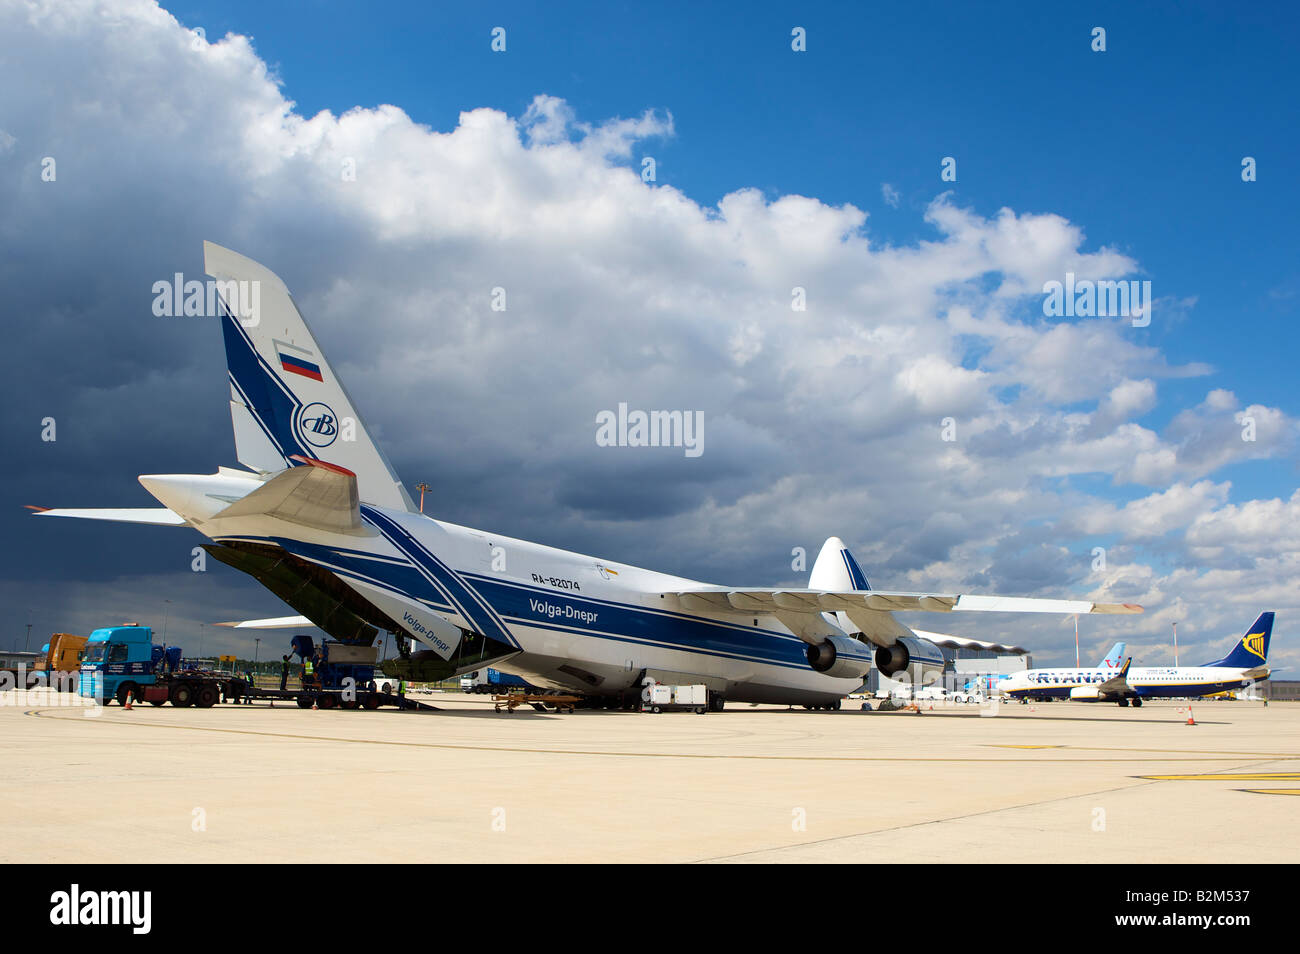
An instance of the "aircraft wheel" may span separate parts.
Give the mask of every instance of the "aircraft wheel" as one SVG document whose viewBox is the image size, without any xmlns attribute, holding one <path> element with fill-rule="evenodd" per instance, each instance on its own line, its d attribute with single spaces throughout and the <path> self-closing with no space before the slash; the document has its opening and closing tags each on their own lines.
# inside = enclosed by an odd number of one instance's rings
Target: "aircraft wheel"
<svg viewBox="0 0 1300 954">
<path fill-rule="evenodd" d="M 1143 703 L 1140 698 L 1134 698 L 1132 701 L 1132 705 L 1135 707 L 1141 707 Z"/>
<path fill-rule="evenodd" d="M 1118 702 L 1119 707 L 1129 707 L 1129 700 L 1126 698 L 1121 698 Z"/>
<path fill-rule="evenodd" d="M 842 701 L 837 699 L 827 707 L 831 711 L 837 711 L 841 709 Z"/>
</svg>

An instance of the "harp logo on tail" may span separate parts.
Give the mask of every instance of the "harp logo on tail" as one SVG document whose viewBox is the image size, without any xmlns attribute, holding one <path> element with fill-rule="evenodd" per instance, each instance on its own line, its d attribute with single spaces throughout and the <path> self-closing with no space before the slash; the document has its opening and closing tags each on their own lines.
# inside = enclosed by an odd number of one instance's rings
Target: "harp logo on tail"
<svg viewBox="0 0 1300 954">
<path fill-rule="evenodd" d="M 1264 648 L 1264 632 L 1247 634 L 1242 640 L 1241 644 L 1244 649 L 1253 655 L 1257 656 L 1261 661 L 1265 661 Z"/>
</svg>

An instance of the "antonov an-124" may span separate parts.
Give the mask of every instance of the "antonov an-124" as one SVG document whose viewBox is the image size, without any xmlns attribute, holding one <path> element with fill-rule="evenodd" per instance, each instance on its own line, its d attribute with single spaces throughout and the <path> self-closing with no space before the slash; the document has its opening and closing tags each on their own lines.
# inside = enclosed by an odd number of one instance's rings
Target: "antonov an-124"
<svg viewBox="0 0 1300 954">
<path fill-rule="evenodd" d="M 301 615 L 279 620 L 284 626 L 314 625 L 339 642 L 373 646 L 380 629 L 395 634 L 403 655 L 384 664 L 386 673 L 418 680 L 436 680 L 491 665 L 538 686 L 602 698 L 610 706 L 632 697 L 646 678 L 708 685 L 711 708 L 721 709 L 726 700 L 838 708 L 842 698 L 862 684 L 873 663 L 885 676 L 907 671 L 914 679 L 943 669 L 942 644 L 1010 651 L 1007 646 L 913 631 L 897 615 L 962 611 L 1125 614 L 1143 611 L 1137 604 L 873 590 L 850 552 L 836 536 L 826 541 L 813 565 L 807 587 L 778 588 L 713 585 L 441 521 L 420 513 L 364 423 L 282 281 L 266 267 L 225 248 L 205 242 L 205 268 L 217 288 L 258 287 L 261 298 L 256 316 L 217 294 L 228 369 L 236 455 L 244 470 L 221 467 L 211 475 L 144 475 L 138 480 L 164 507 L 126 510 L 52 509 L 42 514 L 193 528 L 205 536 L 211 556 L 259 581 Z"/>
</svg>

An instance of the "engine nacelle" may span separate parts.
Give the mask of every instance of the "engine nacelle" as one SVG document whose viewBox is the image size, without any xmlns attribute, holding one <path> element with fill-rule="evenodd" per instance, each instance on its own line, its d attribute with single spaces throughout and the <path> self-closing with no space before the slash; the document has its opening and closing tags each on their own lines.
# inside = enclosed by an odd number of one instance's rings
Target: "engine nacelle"
<svg viewBox="0 0 1300 954">
<path fill-rule="evenodd" d="M 916 665 L 921 666 L 920 677 L 923 681 L 925 676 L 931 673 L 943 673 L 944 659 L 940 648 L 927 640 L 913 637 L 901 637 L 890 647 L 878 647 L 875 654 L 875 666 L 884 676 L 891 677 Z"/>
<path fill-rule="evenodd" d="M 1070 699 L 1076 701 L 1100 701 L 1100 695 L 1097 686 L 1080 686 L 1071 689 L 1069 695 Z"/>
<path fill-rule="evenodd" d="M 809 664 L 815 671 L 832 677 L 862 679 L 869 673 L 871 666 L 871 655 L 868 645 L 849 636 L 836 635 L 827 637 L 822 643 L 808 646 L 806 653 Z"/>
</svg>

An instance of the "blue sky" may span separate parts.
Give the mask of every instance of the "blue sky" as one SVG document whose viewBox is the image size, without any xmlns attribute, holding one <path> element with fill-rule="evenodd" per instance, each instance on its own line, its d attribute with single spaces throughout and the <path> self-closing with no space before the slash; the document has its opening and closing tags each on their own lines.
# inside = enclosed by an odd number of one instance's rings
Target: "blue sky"
<svg viewBox="0 0 1300 954">
<path fill-rule="evenodd" d="M 136 289 L 179 270 L 198 272 L 201 239 L 225 241 L 285 276 L 322 339 L 348 349 L 347 379 L 406 482 L 438 481 L 441 517 L 720 582 L 787 582 L 789 548 L 842 534 L 878 586 L 991 586 L 1031 596 L 1095 591 L 1163 606 L 1118 635 L 1153 639 L 1174 615 L 1194 612 L 1209 633 L 1233 632 L 1264 608 L 1299 608 L 1290 554 L 1300 551 L 1295 372 L 1299 299 L 1294 39 L 1300 16 L 1291 6 L 955 4 L 856 5 L 568 4 L 560 11 L 523 4 L 469 5 L 200 2 L 166 7 L 186 28 L 202 27 L 210 48 L 193 58 L 177 25 L 139 0 L 69 0 L 76 13 L 35 24 L 0 1 L 15 54 L 0 70 L 0 196 L 8 210 L 0 293 L 21 322 L 8 383 L 24 415 L 4 422 L 10 447 L 29 439 L 31 414 L 56 413 L 67 425 L 58 444 L 18 458 L 5 490 L 14 503 L 146 506 L 134 475 L 232 465 L 219 350 L 205 330 L 152 320 Z M 109 580 L 132 616 L 153 606 L 196 541 L 138 528 L 32 528 L 9 513 L 0 527 L 27 545 L 0 565 L 0 598 L 29 604 L 40 580 L 46 607 L 76 606 L 87 621 Z M 1043 281 L 1035 244 L 1056 242 L 1079 261 L 1131 261 L 1158 301 L 1148 329 L 1077 324 L 1063 359 L 1034 294 L 998 299 L 1006 276 Z M 681 401 L 718 421 L 703 463 L 613 463 L 590 444 L 590 410 L 626 400 Z M 256 585 L 211 573 L 174 624 L 282 612 Z M 466 303 L 507 277 L 533 323 L 496 338 Z M 1252 454 L 1234 439 L 1230 402 L 1206 400 L 1218 388 L 1270 415 L 1272 444 Z M 931 440 L 939 417 L 953 412 L 979 431 L 948 479 Z M 813 324 L 774 315 L 762 302 L 812 274 Z M 503 239 L 501 217 L 460 201 L 489 183 L 533 226 Z M 654 118 L 619 151 L 564 150 L 650 111 Z M 421 417 L 388 368 L 417 357 L 421 390 L 440 413 Z M 568 112 L 560 142 L 539 141 L 526 115 L 542 101 Z M 31 171 L 50 150 L 66 158 L 61 189 L 31 190 Z M 1092 544 L 1110 545 L 1124 569 L 1102 584 L 1085 572 Z M 950 311 L 961 304 L 1019 325 L 972 334 Z M 1026 246 L 967 261 L 995 240 L 1004 207 Z M 658 163 L 654 189 L 605 176 L 648 155 Z M 337 189 L 336 152 L 364 157 L 354 196 Z M 527 364 L 557 341 L 572 342 L 541 386 Z M 135 578 L 101 555 L 126 542 L 140 564 Z M 337 283 L 367 291 L 365 333 Z M 1052 652 L 1056 625 L 1016 637 Z M 639 366 L 647 343 L 676 360 Z M 625 393 L 606 387 L 606 368 L 623 368 Z M 1257 158 L 1258 182 L 1241 181 L 1242 157 Z M 942 157 L 957 159 L 957 182 L 939 180 Z M 478 152 L 461 115 L 496 148 Z M 807 53 L 789 48 L 794 26 L 807 29 Z M 495 26 L 506 28 L 507 52 L 490 51 Z M 1093 27 L 1106 28 L 1106 53 L 1091 50 Z M 1148 385 L 1154 398 L 1106 404 Z M 50 607 L 41 627 L 74 627 Z M 258 79 L 263 62 L 279 80 L 278 92 Z M 92 554 L 68 566 L 70 546 Z"/>
<path fill-rule="evenodd" d="M 172 8 L 186 26 L 203 26 L 212 40 L 229 31 L 249 34 L 303 114 L 393 103 L 434 129 L 451 129 L 463 109 L 488 105 L 518 116 L 539 91 L 562 97 L 583 117 L 632 116 L 652 107 L 672 112 L 676 136 L 645 145 L 658 162 L 658 176 L 707 206 L 742 185 L 853 204 L 870 212 L 872 240 L 904 244 L 935 237 L 917 214 L 941 188 L 938 162 L 946 155 L 958 159 L 957 198 L 987 216 L 1002 208 L 1060 214 L 1085 228 L 1089 249 L 1108 244 L 1139 260 L 1158 297 L 1195 298 L 1197 321 L 1157 322 L 1146 334 L 1174 363 L 1209 360 L 1234 381 L 1249 380 L 1249 399 L 1283 405 L 1295 397 L 1293 357 L 1300 339 L 1300 241 L 1295 226 L 1298 140 L 1292 43 L 1300 18 L 1294 5 L 1087 4 L 1066 11 L 1038 4 L 903 3 L 887 10 L 861 4 L 751 4 L 739 15 L 733 5 L 576 3 L 557 11 L 532 4 L 485 4 L 463 12 L 425 3 L 391 3 L 376 17 L 370 4 L 225 2 Z M 1259 179 L 1243 184 L 1239 165 L 1246 154 L 1258 159 Z M 791 53 L 790 29 L 807 29 L 808 52 Z M 490 30 L 507 28 L 507 53 L 490 51 Z M 893 210 L 880 197 L 884 181 L 901 192 L 901 207 Z M 1168 385 L 1190 397 L 1203 389 L 1203 378 Z M 1252 468 L 1242 468 L 1233 480 L 1243 492 L 1257 481 Z M 1107 52 L 1090 49 L 1095 25 L 1107 29 Z M 1287 475 L 1284 466 L 1259 468 L 1270 482 Z M 1173 404 L 1149 412 L 1159 425 Z"/>
</svg>

